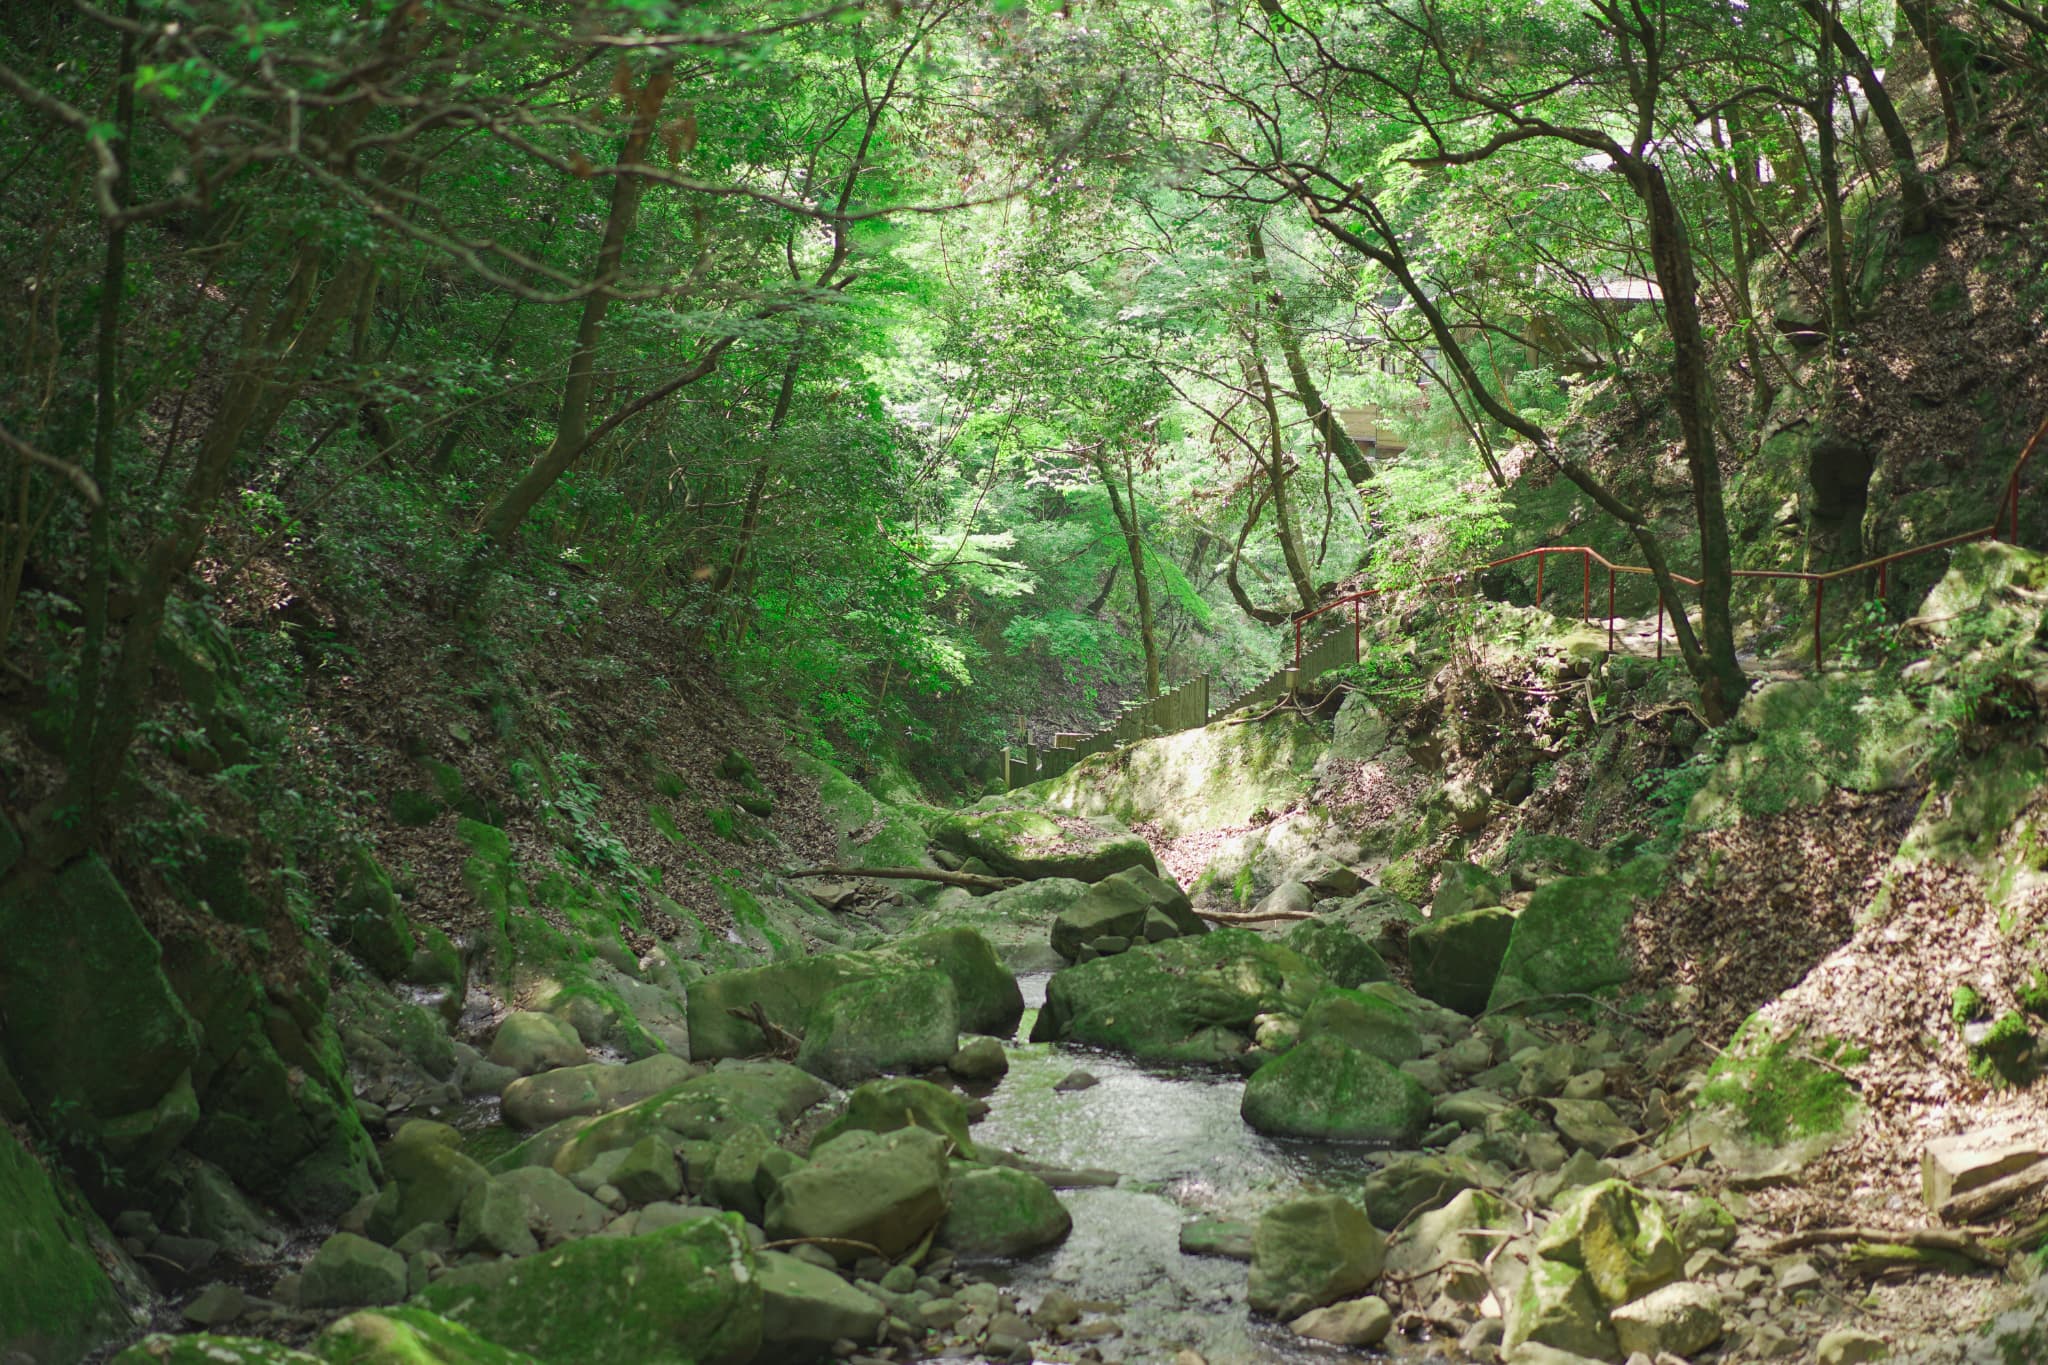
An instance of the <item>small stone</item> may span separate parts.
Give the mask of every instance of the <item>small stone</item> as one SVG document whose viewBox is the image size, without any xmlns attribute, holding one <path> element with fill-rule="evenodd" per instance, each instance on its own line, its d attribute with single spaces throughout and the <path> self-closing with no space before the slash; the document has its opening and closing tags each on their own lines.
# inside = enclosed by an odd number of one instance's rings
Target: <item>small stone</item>
<svg viewBox="0 0 2048 1365">
<path fill-rule="evenodd" d="M 1207 1365 L 1206 1359 L 1193 1349 L 1183 1349 L 1175 1354 L 1170 1365 Z"/>
<path fill-rule="evenodd" d="M 205 1287 L 181 1312 L 183 1319 L 197 1327 L 210 1329 L 236 1321 L 248 1311 L 249 1301 L 245 1293 L 235 1285 L 216 1283 Z"/>
<path fill-rule="evenodd" d="M 1214 1218 L 1199 1218 L 1182 1225 L 1179 1236 L 1179 1247 L 1183 1254 L 1213 1256 L 1249 1262 L 1253 1254 L 1253 1224 Z"/>
<path fill-rule="evenodd" d="M 1470 1075 L 1485 1070 L 1493 1064 L 1492 1043 L 1484 1035 L 1474 1034 L 1466 1037 L 1443 1051 L 1438 1057 L 1448 1069 L 1460 1075 Z"/>
<path fill-rule="evenodd" d="M 304 1309 L 349 1308 L 395 1304 L 405 1299 L 410 1291 L 407 1263 L 397 1253 L 353 1234 L 339 1232 L 326 1241 L 301 1271 L 296 1305 Z"/>
<path fill-rule="evenodd" d="M 508 1016 L 500 1025 L 487 1056 L 492 1064 L 509 1068 L 522 1076 L 562 1067 L 582 1065 L 589 1060 L 584 1043 L 573 1027 L 555 1016 L 531 1012 L 517 1012 Z"/>
<path fill-rule="evenodd" d="M 1855 1328 L 1840 1328 L 1823 1335 L 1816 1348 L 1816 1365 L 1865 1365 L 1870 1362 L 1888 1359 L 1891 1349 L 1884 1339 L 1872 1333 Z"/>
<path fill-rule="evenodd" d="M 1084 1314 L 1079 1302 L 1063 1291 L 1055 1290 L 1045 1295 L 1031 1316 L 1033 1323 L 1043 1330 L 1054 1330 L 1076 1321 Z"/>
<path fill-rule="evenodd" d="M 1813 1290 L 1823 1281 L 1822 1273 L 1814 1261 L 1806 1257 L 1786 1257 L 1773 1264 L 1777 1291 L 1789 1297 L 1803 1290 Z"/>
<path fill-rule="evenodd" d="M 1127 937 L 1119 935 L 1105 935 L 1094 940 L 1090 945 L 1099 955 L 1108 956 L 1123 953 L 1131 947 L 1131 940 Z"/>
<path fill-rule="evenodd" d="M 1563 1098 L 1569 1100 L 1598 1100 L 1606 1098 L 1606 1072 L 1597 1069 L 1580 1073 L 1569 1078 L 1565 1083 L 1561 1093 Z"/>
<path fill-rule="evenodd" d="M 628 1203 L 637 1205 L 672 1199 L 682 1191 L 683 1183 L 672 1149 L 659 1138 L 651 1135 L 642 1139 L 630 1149 L 625 1159 L 612 1174 L 610 1183 Z"/>
<path fill-rule="evenodd" d="M 999 1312 L 992 1319 L 986 1333 L 985 1344 L 991 1353 L 1007 1355 L 1029 1345 L 1035 1338 L 1035 1331 L 1027 1320 L 1013 1312 Z"/>
<path fill-rule="evenodd" d="M 954 1298 L 934 1298 L 919 1308 L 919 1318 L 925 1326 L 939 1330 L 951 1328 L 967 1315 L 968 1310 Z"/>
<path fill-rule="evenodd" d="M 916 1272 L 914 1267 L 906 1264 L 900 1264 L 891 1267 L 882 1277 L 879 1283 L 884 1289 L 897 1294 L 908 1294 L 916 1288 Z"/>
<path fill-rule="evenodd" d="M 1654 1356 L 1666 1353 L 1687 1357 L 1717 1342 L 1726 1331 L 1719 1294 L 1706 1285 L 1682 1281 L 1665 1286 L 1611 1311 L 1610 1317 L 1622 1350 Z"/>
<path fill-rule="evenodd" d="M 1393 1315 L 1388 1305 L 1377 1296 L 1369 1296 L 1316 1309 L 1293 1320 L 1289 1327 L 1299 1336 L 1344 1347 L 1364 1347 L 1376 1345 L 1387 1337 L 1391 1329 Z"/>
<path fill-rule="evenodd" d="M 1086 1070 L 1075 1069 L 1053 1085 L 1053 1091 L 1061 1093 L 1071 1093 L 1089 1089 L 1099 1084 L 1099 1078 Z"/>
<path fill-rule="evenodd" d="M 220 1243 L 208 1238 L 165 1234 L 158 1236 L 150 1246 L 150 1253 L 171 1262 L 188 1273 L 200 1271 L 213 1262 L 220 1252 Z"/>
<path fill-rule="evenodd" d="M 1575 1147 L 1598 1157 L 1605 1157 L 1637 1141 L 1637 1135 L 1623 1123 L 1613 1109 L 1603 1100 L 1551 1100 L 1556 1127 L 1565 1139 Z"/>
</svg>

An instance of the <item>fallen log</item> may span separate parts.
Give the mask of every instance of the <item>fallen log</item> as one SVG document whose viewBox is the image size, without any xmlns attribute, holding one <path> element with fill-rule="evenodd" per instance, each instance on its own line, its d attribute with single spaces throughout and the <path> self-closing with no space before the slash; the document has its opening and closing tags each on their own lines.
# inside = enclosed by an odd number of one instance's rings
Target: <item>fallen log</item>
<svg viewBox="0 0 2048 1365">
<path fill-rule="evenodd" d="M 834 865 L 799 870 L 786 874 L 792 878 L 818 877 L 883 879 L 888 880 L 918 880 L 982 891 L 998 891 L 1022 884 L 1022 878 L 993 876 L 933 868 L 889 867 L 851 867 Z"/>
<path fill-rule="evenodd" d="M 1902 1231 L 1853 1225 L 1809 1229 L 1781 1239 L 1770 1246 L 1768 1254 L 1775 1256 L 1820 1245 L 1852 1244 L 1852 1259 L 1872 1264 L 1896 1266 L 1926 1259 L 1924 1253 L 1943 1253 L 1964 1258 L 1982 1265 L 2002 1267 L 2007 1259 L 2002 1243 L 1988 1238 L 1986 1230 L 1970 1228 L 1924 1228 Z M 1916 1257 L 1904 1253 L 1923 1253 Z"/>
</svg>

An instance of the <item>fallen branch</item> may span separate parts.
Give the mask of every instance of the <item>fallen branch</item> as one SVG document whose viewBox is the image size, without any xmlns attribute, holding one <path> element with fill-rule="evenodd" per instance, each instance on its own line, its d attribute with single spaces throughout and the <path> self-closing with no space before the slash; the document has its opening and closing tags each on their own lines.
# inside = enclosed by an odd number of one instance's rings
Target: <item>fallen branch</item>
<svg viewBox="0 0 2048 1365">
<path fill-rule="evenodd" d="M 850 1238 L 825 1236 L 810 1236 L 789 1238 L 770 1241 L 761 1244 L 760 1250 L 780 1251 L 784 1248 L 805 1245 L 832 1246 L 849 1246 L 883 1259 L 888 1259 L 886 1253 L 874 1244 Z"/>
<path fill-rule="evenodd" d="M 1274 921 L 1311 919 L 1316 917 L 1314 911 L 1230 912 L 1215 912 L 1196 910 L 1195 914 L 1202 919 L 1223 924 L 1242 924 Z"/>
<path fill-rule="evenodd" d="M 1980 1239 L 1988 1234 L 1988 1229 L 1966 1228 L 1923 1228 L 1900 1231 L 1864 1226 L 1851 1225 L 1810 1229 L 1781 1239 L 1769 1248 L 1768 1254 L 1774 1256 L 1821 1245 L 1854 1244 L 1870 1249 L 1889 1247 L 1953 1253 L 1985 1265 L 2002 1267 L 2007 1260 L 2001 1248 L 1987 1245 Z"/>
<path fill-rule="evenodd" d="M 823 866 L 805 869 L 787 874 L 793 878 L 815 877 L 866 878 L 892 880 L 921 880 L 973 890 L 996 891 L 1020 885 L 1024 879 L 945 870 L 936 868 Z"/>
<path fill-rule="evenodd" d="M 769 1019 L 762 1004 L 757 1001 L 745 1008 L 728 1007 L 727 1013 L 731 1016 L 754 1025 L 762 1034 L 770 1054 L 783 1060 L 794 1059 L 801 1048 L 802 1039 Z"/>
</svg>

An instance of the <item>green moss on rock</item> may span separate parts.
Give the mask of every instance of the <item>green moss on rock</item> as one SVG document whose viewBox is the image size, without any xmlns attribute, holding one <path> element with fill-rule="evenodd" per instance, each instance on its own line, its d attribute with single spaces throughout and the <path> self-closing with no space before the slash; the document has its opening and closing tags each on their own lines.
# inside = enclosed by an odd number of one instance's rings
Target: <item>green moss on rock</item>
<svg viewBox="0 0 2048 1365">
<path fill-rule="evenodd" d="M 85 1214 L 72 1211 L 48 1172 L 4 1128 L 0 1128 L 0 1360 L 76 1361 L 97 1346 L 131 1328 L 119 1294 L 97 1257 Z"/>
<path fill-rule="evenodd" d="M 1306 1039 L 1294 1049 L 1262 1066 L 1247 1082 L 1241 1103 L 1241 1117 L 1258 1132 L 1284 1136 L 1413 1144 L 1428 1127 L 1433 1099 L 1415 1080 L 1388 1063 L 1326 1035 Z"/>
</svg>

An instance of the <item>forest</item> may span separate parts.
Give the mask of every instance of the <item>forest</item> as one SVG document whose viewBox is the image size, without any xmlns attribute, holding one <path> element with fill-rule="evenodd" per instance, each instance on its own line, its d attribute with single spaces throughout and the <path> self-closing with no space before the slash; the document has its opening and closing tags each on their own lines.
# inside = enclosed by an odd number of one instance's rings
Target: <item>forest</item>
<svg viewBox="0 0 2048 1365">
<path fill-rule="evenodd" d="M 775 1365 L 816 1360 L 1650 1362 L 2048 1360 L 2048 1104 L 2035 1049 L 2048 1017 L 2048 245 L 2048 5 L 2014 0 L 18 0 L 0 9 L 0 1362 Z"/>
</svg>

